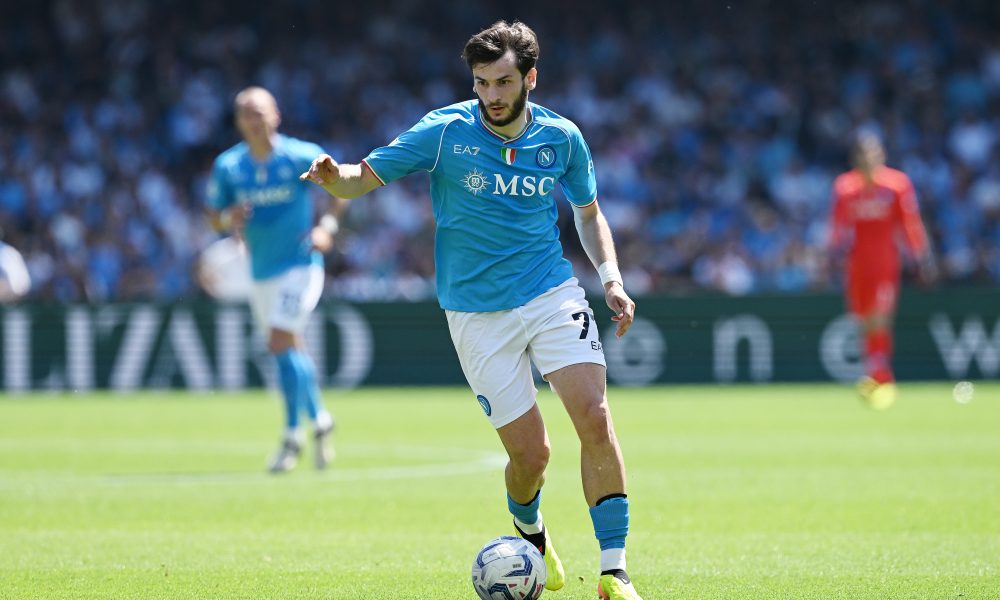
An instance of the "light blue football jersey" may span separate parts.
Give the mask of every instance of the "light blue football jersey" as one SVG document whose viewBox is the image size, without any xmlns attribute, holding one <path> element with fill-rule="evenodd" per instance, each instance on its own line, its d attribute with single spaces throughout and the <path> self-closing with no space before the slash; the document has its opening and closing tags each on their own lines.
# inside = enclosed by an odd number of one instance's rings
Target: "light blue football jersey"
<svg viewBox="0 0 1000 600">
<path fill-rule="evenodd" d="M 435 258 L 438 295 L 443 309 L 467 312 L 490 312 L 517 308 L 573 276 L 571 263 L 564 258 L 556 222 L 558 214 L 553 192 L 557 182 L 570 202 L 579 207 L 596 202 L 596 183 L 590 151 L 574 123 L 539 105 L 528 104 L 530 123 L 518 137 L 507 140 L 488 128 L 482 119 L 476 99 L 435 110 L 386 146 L 374 150 L 362 161 L 383 184 L 419 170 L 430 172 L 433 211 L 436 221 Z"/>
<path fill-rule="evenodd" d="M 216 159 L 208 186 L 207 203 L 213 210 L 222 210 L 238 204 L 252 205 L 252 214 L 246 225 L 244 235 L 249 251 L 252 277 L 256 280 L 269 279 L 297 266 L 322 263 L 322 255 L 313 249 L 310 234 L 314 221 L 314 208 L 311 185 L 298 179 L 299 174 L 307 170 L 313 160 L 324 151 L 317 145 L 280 134 L 271 156 L 264 162 L 256 161 L 251 155 L 247 144 L 242 142 L 225 151 Z"/>
</svg>

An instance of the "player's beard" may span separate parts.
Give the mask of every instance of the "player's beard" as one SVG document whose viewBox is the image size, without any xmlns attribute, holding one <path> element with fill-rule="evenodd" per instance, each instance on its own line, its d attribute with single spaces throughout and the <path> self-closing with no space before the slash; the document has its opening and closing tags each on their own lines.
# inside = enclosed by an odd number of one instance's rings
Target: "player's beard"
<svg viewBox="0 0 1000 600">
<path fill-rule="evenodd" d="M 495 127 L 503 127 L 513 122 L 521 115 L 525 108 L 529 91 L 522 81 L 522 89 L 518 97 L 514 102 L 511 108 L 511 112 L 508 116 L 497 119 L 492 118 L 487 107 L 480 97 L 479 101 L 480 112 L 488 123 Z"/>
</svg>

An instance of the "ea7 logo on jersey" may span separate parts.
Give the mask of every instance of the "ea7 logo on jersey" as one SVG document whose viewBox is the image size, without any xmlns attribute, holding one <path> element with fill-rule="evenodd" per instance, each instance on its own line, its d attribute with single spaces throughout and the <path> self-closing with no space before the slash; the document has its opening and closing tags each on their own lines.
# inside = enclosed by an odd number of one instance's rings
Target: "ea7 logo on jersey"
<svg viewBox="0 0 1000 600">
<path fill-rule="evenodd" d="M 480 151 L 480 147 L 470 146 L 458 144 L 453 145 L 453 154 L 466 154 L 476 156 Z"/>
<path fill-rule="evenodd" d="M 494 173 L 495 180 L 494 195 L 501 195 L 517 197 L 535 196 L 536 195 L 544 196 L 550 193 L 556 180 L 552 177 L 546 177 L 538 178 L 534 176 L 526 176 L 514 175 L 509 180 L 505 180 L 503 175 Z"/>
</svg>

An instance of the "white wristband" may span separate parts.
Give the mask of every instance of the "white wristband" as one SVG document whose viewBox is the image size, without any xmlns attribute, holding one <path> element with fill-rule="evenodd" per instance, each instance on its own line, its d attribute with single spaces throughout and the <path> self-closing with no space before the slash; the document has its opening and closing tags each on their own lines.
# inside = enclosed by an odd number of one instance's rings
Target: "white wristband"
<svg viewBox="0 0 1000 600">
<path fill-rule="evenodd" d="M 616 262 L 607 261 L 601 264 L 597 269 L 603 286 L 610 282 L 616 282 L 623 285 L 623 280 L 617 264 Z"/>
<path fill-rule="evenodd" d="M 329 235 L 334 236 L 339 230 L 339 223 L 337 218 L 330 214 L 324 214 L 319 222 L 319 226 L 325 230 Z"/>
</svg>

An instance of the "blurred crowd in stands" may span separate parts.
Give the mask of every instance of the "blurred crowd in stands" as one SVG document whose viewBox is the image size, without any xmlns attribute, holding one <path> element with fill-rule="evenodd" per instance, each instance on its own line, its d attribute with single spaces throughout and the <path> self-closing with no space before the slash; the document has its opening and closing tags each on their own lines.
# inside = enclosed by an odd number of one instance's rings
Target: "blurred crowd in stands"
<svg viewBox="0 0 1000 600">
<path fill-rule="evenodd" d="M 848 135 L 861 126 L 878 130 L 886 141 L 890 163 L 912 177 L 945 284 L 1000 284 L 1000 2 L 929 2 L 597 2 L 586 0 L 460 4 L 444 0 L 353 3 L 349 7 L 302 0 L 252 4 L 232 1 L 44 0 L 31 3 L 5 3 L 0 10 L 0 223 L 6 243 L 20 251 L 32 283 L 28 297 L 61 302 L 191 298 L 203 294 L 192 272 L 200 252 L 216 238 L 203 217 L 204 185 L 214 155 L 238 141 L 230 109 L 235 92 L 249 84 L 264 85 L 276 95 L 283 114 L 282 132 L 322 144 L 336 159 L 354 163 L 436 107 L 473 97 L 471 78 L 459 55 L 468 36 L 500 18 L 525 20 L 540 36 L 539 85 L 531 97 L 579 124 L 594 153 L 601 205 L 612 224 L 628 289 L 635 295 L 713 290 L 734 294 L 828 290 L 839 285 L 839 274 L 824 245 L 832 179 L 847 167 Z M 327 295 L 357 300 L 433 298 L 433 224 L 426 180 L 418 174 L 349 204 L 337 250 L 328 260 Z M 585 285 L 596 284 L 563 203 L 562 227 L 570 256 Z"/>
</svg>

